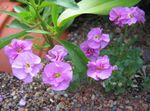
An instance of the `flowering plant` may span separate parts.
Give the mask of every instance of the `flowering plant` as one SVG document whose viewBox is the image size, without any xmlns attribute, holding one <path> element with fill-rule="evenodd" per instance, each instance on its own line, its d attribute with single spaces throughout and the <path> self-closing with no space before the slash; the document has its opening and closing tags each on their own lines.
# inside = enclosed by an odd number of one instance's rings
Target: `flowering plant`
<svg viewBox="0 0 150 111">
<path fill-rule="evenodd" d="M 136 7 L 130 8 L 123 8 L 112 9 L 114 7 L 121 6 L 130 6 L 134 5 L 141 0 L 134 0 L 130 1 L 126 0 L 89 0 L 83 0 L 77 4 L 74 0 L 36 0 L 38 1 L 30 0 L 17 0 L 27 5 L 27 8 L 17 7 L 14 9 L 16 13 L 4 11 L 3 12 L 7 14 L 16 18 L 8 27 L 18 28 L 22 28 L 24 30 L 16 34 L 11 35 L 7 37 L 0 39 L 0 48 L 5 47 L 5 51 L 10 61 L 13 71 L 14 76 L 21 80 L 25 83 L 30 83 L 37 74 L 42 70 L 42 78 L 44 83 L 50 85 L 52 89 L 58 91 L 67 89 L 69 87 L 70 83 L 73 84 L 72 80 L 73 81 L 80 81 L 86 77 L 84 74 L 96 80 L 103 80 L 109 78 L 114 70 L 118 70 L 116 66 L 112 66 L 107 55 L 100 56 L 102 50 L 107 46 L 110 41 L 109 34 L 104 33 L 103 29 L 98 27 L 91 29 L 87 36 L 87 40 L 82 43 L 80 47 L 67 41 L 60 40 L 60 36 L 64 31 L 68 27 L 69 27 L 75 18 L 76 17 L 82 14 L 93 14 L 106 15 L 110 13 L 110 20 L 116 24 L 122 26 L 126 24 L 130 25 L 137 22 L 144 22 L 144 14 L 141 10 Z M 42 64 L 41 58 L 34 54 L 31 49 L 32 45 L 31 41 L 27 40 L 18 40 L 18 38 L 29 39 L 26 35 L 32 32 L 35 33 L 42 33 L 45 40 L 45 45 L 40 47 L 39 49 L 48 48 L 50 49 L 45 57 L 47 61 L 46 64 Z M 71 58 L 71 62 L 65 58 L 65 56 L 69 56 Z M 57 43 L 62 45 L 54 45 L 54 39 Z M 118 10 L 126 10 L 123 14 L 122 11 L 115 11 Z M 10 43 L 7 47 L 6 45 Z"/>
</svg>

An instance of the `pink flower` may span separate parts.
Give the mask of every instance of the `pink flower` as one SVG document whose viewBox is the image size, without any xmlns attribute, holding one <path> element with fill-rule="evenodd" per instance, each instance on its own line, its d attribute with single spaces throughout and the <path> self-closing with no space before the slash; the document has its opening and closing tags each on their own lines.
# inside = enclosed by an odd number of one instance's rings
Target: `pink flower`
<svg viewBox="0 0 150 111">
<path fill-rule="evenodd" d="M 19 54 L 27 51 L 32 52 L 31 49 L 32 51 L 32 42 L 28 40 L 21 40 L 13 39 L 11 43 L 9 44 L 11 45 L 5 46 L 5 52 L 8 57 L 9 57 L 10 62 L 11 64 L 14 60 Z"/>
<path fill-rule="evenodd" d="M 127 18 L 127 9 L 126 11 L 124 7 L 116 7 L 114 8 L 110 11 L 109 16 L 110 21 L 112 21 L 117 25 L 121 27 L 125 25 L 128 19 Z"/>
<path fill-rule="evenodd" d="M 92 60 L 97 58 L 99 55 L 99 49 L 94 49 L 90 47 L 88 46 L 90 45 L 88 45 L 90 41 L 86 40 L 88 41 L 84 41 L 84 42 L 80 44 L 81 51 L 82 50 L 86 56 Z"/>
<path fill-rule="evenodd" d="M 48 55 L 46 55 L 46 59 L 49 61 L 63 61 L 65 56 L 67 55 L 67 51 L 63 46 L 59 45 L 54 45 L 56 46 L 52 49 L 48 51 Z"/>
<path fill-rule="evenodd" d="M 66 90 L 68 88 L 71 81 L 73 77 L 71 76 L 73 76 L 72 67 L 67 63 L 62 62 L 58 61 L 60 62 L 56 61 L 58 62 L 53 62 L 46 65 L 44 69 L 43 77 L 41 78 L 43 78 L 43 82 L 46 84 L 48 84 L 52 86 L 50 87 L 54 90 L 58 91 L 62 90 Z"/>
<path fill-rule="evenodd" d="M 94 49 L 101 49 L 105 48 L 108 44 L 110 40 L 109 35 L 107 34 L 102 33 L 102 29 L 98 28 L 92 28 L 90 32 L 88 34 L 88 42 L 89 40 L 88 46 Z"/>
<path fill-rule="evenodd" d="M 122 27 L 125 25 L 129 25 L 129 26 L 138 22 L 139 23 L 144 23 L 145 21 L 145 15 L 144 11 L 137 7 L 130 7 L 132 8 L 124 7 L 116 7 L 114 8 L 110 11 L 109 16 L 110 21 L 112 21 L 116 24 Z"/>
<path fill-rule="evenodd" d="M 132 7 L 130 8 L 125 8 L 127 11 L 127 16 L 128 20 L 127 23 L 129 26 L 138 22 L 140 23 L 144 23 L 145 21 L 145 15 L 144 11 L 140 9 L 137 7 Z"/>
<path fill-rule="evenodd" d="M 108 56 L 104 55 L 106 56 L 99 57 L 97 60 L 94 61 L 90 61 L 88 64 L 88 68 L 87 75 L 92 78 L 96 80 L 98 80 L 102 79 L 102 80 L 106 79 L 110 77 L 114 68 L 114 67 L 110 65 L 112 64 L 110 64 Z"/>
<path fill-rule="evenodd" d="M 40 64 L 41 60 L 40 57 L 37 56 L 30 52 L 23 52 L 25 53 L 20 53 L 17 57 L 12 64 L 12 71 L 14 76 L 23 81 L 24 81 L 25 84 L 28 83 L 32 82 L 34 76 L 35 77 L 37 75 L 42 68 L 42 65 Z"/>
</svg>

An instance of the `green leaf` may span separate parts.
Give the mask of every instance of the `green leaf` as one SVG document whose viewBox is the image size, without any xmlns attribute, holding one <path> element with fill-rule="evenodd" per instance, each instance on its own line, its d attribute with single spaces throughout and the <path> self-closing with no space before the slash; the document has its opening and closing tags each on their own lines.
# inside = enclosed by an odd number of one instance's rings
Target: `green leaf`
<svg viewBox="0 0 150 111">
<path fill-rule="evenodd" d="M 58 5 L 68 8 L 77 9 L 78 7 L 78 6 L 74 0 L 48 0 L 44 2 L 43 2 L 40 7 L 41 8 L 45 6 L 51 5 L 56 4 L 54 5 Z"/>
<path fill-rule="evenodd" d="M 34 37 L 32 36 L 26 36 L 22 39 L 34 39 Z"/>
<path fill-rule="evenodd" d="M 78 6 L 74 0 L 56 0 L 56 3 L 61 6 L 63 6 L 67 8 L 71 8 L 76 9 L 78 8 Z"/>
<path fill-rule="evenodd" d="M 51 33 L 43 30 L 32 29 L 34 30 L 28 30 L 27 32 L 39 33 L 44 34 L 49 34 Z"/>
<path fill-rule="evenodd" d="M 20 17 L 19 15 L 13 12 L 6 11 L 2 10 L 0 10 L 0 12 L 2 12 L 13 17 L 17 19 L 21 18 Z"/>
<path fill-rule="evenodd" d="M 55 27 L 57 26 L 57 21 L 59 13 L 58 6 L 56 5 L 52 5 L 51 16 L 52 14 L 52 20 Z"/>
<path fill-rule="evenodd" d="M 43 46 L 43 48 L 50 48 L 50 44 L 46 43 L 44 43 Z"/>
<path fill-rule="evenodd" d="M 81 83 L 80 84 L 80 79 L 81 79 L 79 74 L 74 68 L 73 75 L 73 82 L 72 80 L 71 84 L 69 88 L 69 91 L 73 92 L 77 90 L 78 87 L 79 89 L 79 87 Z"/>
<path fill-rule="evenodd" d="M 33 44 L 33 46 L 35 49 L 42 50 L 42 47 L 38 44 Z"/>
<path fill-rule="evenodd" d="M 19 38 L 29 33 L 25 31 L 23 31 L 6 37 L 0 39 L 0 50 L 2 48 L 11 42 L 12 39 Z"/>
<path fill-rule="evenodd" d="M 28 4 L 27 0 L 16 0 L 19 2 L 26 4 Z"/>
<path fill-rule="evenodd" d="M 77 4 L 80 7 L 77 9 L 66 9 L 59 17 L 57 23 L 58 26 L 61 27 L 68 22 L 78 16 L 82 14 L 92 14 L 107 15 L 112 8 L 115 7 L 120 6 L 124 6 L 129 7 L 134 5 L 138 3 L 141 0 L 83 0 Z"/>
<path fill-rule="evenodd" d="M 14 11 L 18 13 L 26 11 L 25 9 L 19 6 L 16 6 L 14 9 Z"/>
<path fill-rule="evenodd" d="M 8 25 L 7 26 L 11 28 L 17 28 L 27 29 L 31 28 L 26 25 L 27 24 L 22 23 L 18 20 L 14 20 L 13 22 L 12 20 L 12 23 Z"/>
<path fill-rule="evenodd" d="M 51 7 L 45 7 L 43 13 L 43 14 L 42 16 L 43 20 L 51 19 L 50 15 L 51 13 L 50 14 L 51 10 Z M 50 21 L 51 21 L 52 20 L 50 20 Z"/>
<path fill-rule="evenodd" d="M 37 8 L 40 9 L 45 8 L 45 7 L 53 5 L 53 2 L 43 1 L 39 7 Z"/>
<path fill-rule="evenodd" d="M 60 42 L 68 51 L 70 57 L 73 63 L 74 67 L 76 69 L 76 73 L 77 72 L 81 74 L 86 74 L 87 68 L 88 59 L 78 46 L 75 45 L 69 42 L 65 41 L 60 41 Z"/>
</svg>

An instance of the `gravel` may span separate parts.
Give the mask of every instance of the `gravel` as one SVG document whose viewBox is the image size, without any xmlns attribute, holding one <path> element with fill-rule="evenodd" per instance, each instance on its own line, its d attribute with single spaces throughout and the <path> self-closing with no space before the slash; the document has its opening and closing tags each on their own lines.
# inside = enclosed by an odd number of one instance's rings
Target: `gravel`
<svg viewBox="0 0 150 111">
<path fill-rule="evenodd" d="M 101 82 L 97 82 L 90 84 L 82 84 L 80 88 L 77 91 L 73 92 L 66 91 L 58 92 L 52 91 L 49 86 L 47 86 L 42 83 L 41 82 L 40 75 L 36 78 L 35 78 L 34 82 L 28 85 L 26 85 L 22 84 L 22 82 L 11 75 L 3 73 L 1 73 L 0 76 L 0 85 L 1 83 L 0 92 L 1 98 L 2 98 L 0 102 L 0 111 L 149 111 L 149 104 L 150 102 L 148 98 L 150 97 L 146 91 L 140 92 L 133 95 L 132 93 L 125 93 L 124 95 L 120 96 L 116 96 L 111 93 L 105 93 L 104 90 L 101 85 Z"/>
</svg>

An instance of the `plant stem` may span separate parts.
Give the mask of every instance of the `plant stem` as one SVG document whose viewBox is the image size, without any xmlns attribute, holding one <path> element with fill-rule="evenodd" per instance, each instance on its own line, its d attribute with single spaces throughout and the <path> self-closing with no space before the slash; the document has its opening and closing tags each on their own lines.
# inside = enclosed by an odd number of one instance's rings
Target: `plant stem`
<svg viewBox="0 0 150 111">
<path fill-rule="evenodd" d="M 43 20 L 41 16 L 38 11 L 39 10 L 35 7 L 36 6 L 32 4 L 32 8 L 33 7 L 35 11 L 37 16 L 41 23 L 41 25 L 43 29 L 44 30 L 49 32 L 49 30 L 46 25 L 46 24 Z M 53 40 L 49 34 L 44 34 L 46 35 L 43 34 L 45 40 L 49 43 L 50 43 L 50 48 L 53 48 L 54 45 Z"/>
</svg>

